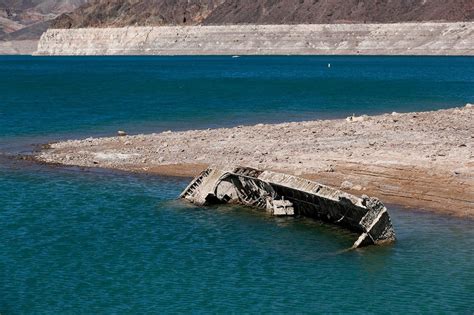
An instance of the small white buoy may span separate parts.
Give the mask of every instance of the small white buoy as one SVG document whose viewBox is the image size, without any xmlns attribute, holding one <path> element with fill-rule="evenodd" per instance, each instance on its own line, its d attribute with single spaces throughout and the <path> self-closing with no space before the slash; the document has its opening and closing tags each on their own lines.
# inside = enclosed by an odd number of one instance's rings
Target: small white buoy
<svg viewBox="0 0 474 315">
<path fill-rule="evenodd" d="M 327 66 L 329 69 L 331 66 L 331 64 L 329 62 Z"/>
</svg>

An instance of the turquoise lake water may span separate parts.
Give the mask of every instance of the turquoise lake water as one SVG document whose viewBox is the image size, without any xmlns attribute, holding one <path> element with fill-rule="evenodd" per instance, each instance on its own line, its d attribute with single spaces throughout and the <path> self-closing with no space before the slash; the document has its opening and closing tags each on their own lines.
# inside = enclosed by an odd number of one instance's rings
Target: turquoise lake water
<svg viewBox="0 0 474 315">
<path fill-rule="evenodd" d="M 36 144 L 59 139 L 113 134 L 120 128 L 132 133 L 285 121 L 340 117 L 355 114 L 439 109 L 463 105 L 474 100 L 474 58 L 458 57 L 131 57 L 58 58 L 0 57 L 0 269 L 0 314 L 225 312 L 306 313 L 450 313 L 473 314 L 474 307 L 474 222 L 451 217 L 389 206 L 398 241 L 393 245 L 348 251 L 356 236 L 340 229 L 303 218 L 274 218 L 255 210 L 239 207 L 197 208 L 174 199 L 187 184 L 188 179 L 127 174 L 118 172 L 44 166 L 11 158 L 12 153 L 31 151 Z"/>
</svg>

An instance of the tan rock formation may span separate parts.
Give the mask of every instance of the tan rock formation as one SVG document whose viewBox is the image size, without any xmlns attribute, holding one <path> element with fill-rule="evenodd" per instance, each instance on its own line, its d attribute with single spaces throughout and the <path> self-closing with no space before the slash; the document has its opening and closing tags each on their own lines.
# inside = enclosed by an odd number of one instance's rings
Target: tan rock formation
<svg viewBox="0 0 474 315">
<path fill-rule="evenodd" d="M 214 26 L 185 26 L 105 28 L 69 29 L 50 29 L 42 35 L 36 54 L 41 55 L 191 55 L 195 54 L 212 55 L 220 55 L 311 54 L 337 55 L 352 54 L 377 55 L 474 55 L 474 22 L 463 22 L 459 23 L 411 23 L 389 24 L 329 24 L 297 25 L 236 25 Z"/>
</svg>

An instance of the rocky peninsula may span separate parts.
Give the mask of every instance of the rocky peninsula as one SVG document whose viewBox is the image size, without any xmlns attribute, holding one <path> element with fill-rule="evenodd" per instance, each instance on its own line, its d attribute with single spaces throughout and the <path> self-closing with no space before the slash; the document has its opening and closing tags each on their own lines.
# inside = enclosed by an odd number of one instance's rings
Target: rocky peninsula
<svg viewBox="0 0 474 315">
<path fill-rule="evenodd" d="M 380 198 L 386 203 L 392 203 L 466 217 L 474 218 L 474 105 L 468 104 L 464 107 L 427 112 L 395 113 L 372 116 L 354 116 L 342 119 L 266 124 L 228 128 L 167 132 L 145 135 L 124 135 L 102 138 L 91 138 L 52 143 L 36 154 L 35 159 L 45 163 L 85 167 L 100 167 L 127 171 L 179 176 L 193 176 L 209 165 L 217 166 L 241 165 L 263 169 L 280 171 L 313 179 L 355 194 L 369 194 Z"/>
</svg>

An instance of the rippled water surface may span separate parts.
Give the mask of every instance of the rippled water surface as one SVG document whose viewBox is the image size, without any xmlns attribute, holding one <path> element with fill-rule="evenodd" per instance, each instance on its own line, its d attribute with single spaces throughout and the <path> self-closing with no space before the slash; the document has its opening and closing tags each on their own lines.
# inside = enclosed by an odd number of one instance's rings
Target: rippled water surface
<svg viewBox="0 0 474 315">
<path fill-rule="evenodd" d="M 242 207 L 197 208 L 174 199 L 187 184 L 188 179 L 134 175 L 116 172 L 44 166 L 7 157 L 13 152 L 31 150 L 31 144 L 58 138 L 112 133 L 124 126 L 132 132 L 217 126 L 247 123 L 343 116 L 349 113 L 382 112 L 433 109 L 461 105 L 473 98 L 474 62 L 471 58 L 287 57 L 231 58 L 223 57 L 147 58 L 55 58 L 0 57 L 0 287 L 0 314 L 14 314 L 207 312 L 350 313 L 474 313 L 474 225 L 472 221 L 390 207 L 398 241 L 393 245 L 348 251 L 357 235 L 304 218 L 274 218 L 258 211 Z"/>
<path fill-rule="evenodd" d="M 0 136 L 64 135 L 75 134 L 88 135 L 114 132 L 118 129 L 125 129 L 130 132 L 199 128 L 278 121 L 303 120 L 332 117 L 345 117 L 353 113 L 363 114 L 436 109 L 463 105 L 474 100 L 474 62 L 472 57 L 278 57 L 99 57 L 0 57 Z"/>
<path fill-rule="evenodd" d="M 390 208 L 398 238 L 397 244 L 386 247 L 371 247 L 353 251 L 346 251 L 355 239 L 355 235 L 306 219 L 277 219 L 257 211 L 240 207 L 196 208 L 174 200 L 187 183 L 185 179 L 163 178 L 48 168 L 5 162 L 0 169 L 2 210 L 0 214 L 0 228 L 2 239 L 0 246 L 0 307 L 5 313 L 124 312 L 164 311 L 269 312 L 383 312 L 387 311 L 458 312 L 473 312 L 472 295 L 474 288 L 473 252 L 474 232 L 472 223 L 457 219 Z"/>
</svg>

